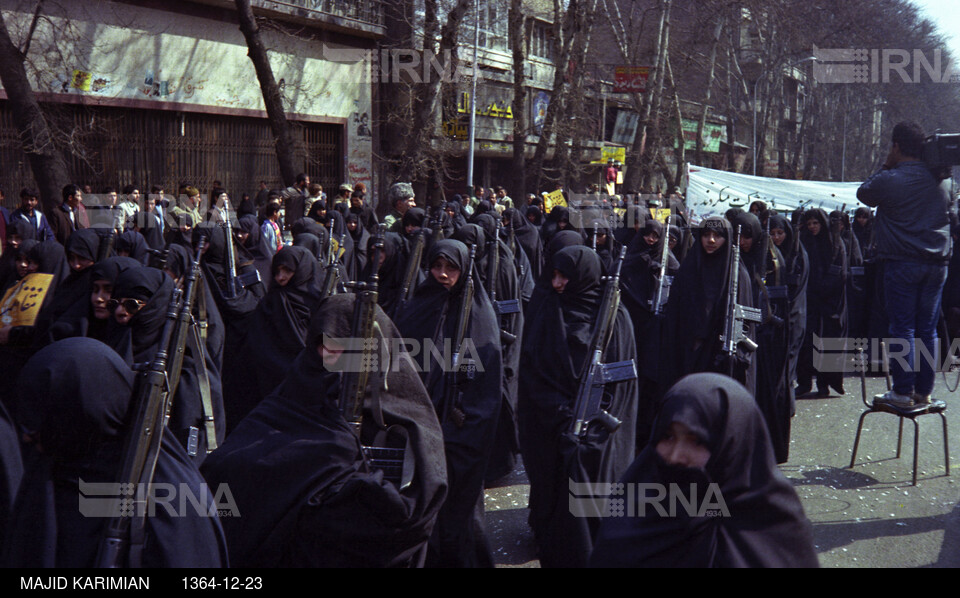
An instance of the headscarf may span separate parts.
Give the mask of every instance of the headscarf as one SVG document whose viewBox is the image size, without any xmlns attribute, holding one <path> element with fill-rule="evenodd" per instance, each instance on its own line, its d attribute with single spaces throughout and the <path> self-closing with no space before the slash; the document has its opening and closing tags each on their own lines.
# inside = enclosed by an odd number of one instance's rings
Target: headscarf
<svg viewBox="0 0 960 598">
<path fill-rule="evenodd" d="M 669 389 L 650 442 L 621 479 L 624 484 L 663 484 L 696 501 L 696 507 L 718 504 L 717 513 L 691 515 L 679 507 L 673 516 L 665 517 L 647 504 L 643 515 L 604 519 L 591 560 L 592 567 L 818 567 L 810 523 L 791 484 L 777 468 L 763 418 L 751 394 L 737 382 L 720 374 L 700 373 L 685 377 Z M 683 423 L 711 453 L 704 469 L 669 465 L 657 452 L 656 445 L 668 435 L 672 423 Z"/>
<path fill-rule="evenodd" d="M 119 235 L 116 240 L 115 248 L 117 252 L 126 251 L 130 257 L 146 265 L 150 257 L 148 252 L 149 246 L 144 237 L 140 232 L 129 230 Z"/>
<path fill-rule="evenodd" d="M 85 500 L 79 483 L 115 483 L 123 458 L 124 437 L 128 432 L 135 376 L 122 359 L 101 342 L 85 338 L 70 338 L 55 343 L 39 351 L 24 368 L 20 383 L 21 421 L 42 447 L 42 453 L 34 452 L 11 519 L 4 565 L 8 567 L 53 567 L 92 568 L 107 518 L 83 516 L 77 505 Z M 191 508 L 175 515 L 162 508 L 146 518 L 146 535 L 142 560 L 143 567 L 221 567 L 227 565 L 226 543 L 217 517 L 208 515 L 215 510 L 210 490 L 181 448 L 167 433 L 163 435 L 153 483 L 171 485 L 200 499 L 204 515 Z"/>
<path fill-rule="evenodd" d="M 475 536 L 477 531 L 472 521 L 482 496 L 484 477 L 494 441 L 501 403 L 501 383 L 503 372 L 501 359 L 500 330 L 493 308 L 482 286 L 476 283 L 466 336 L 470 339 L 471 351 L 465 352 L 463 365 L 472 379 L 465 380 L 459 387 L 459 408 L 463 413 L 462 426 L 457 425 L 454 417 L 442 423 L 450 485 L 448 497 L 440 514 L 427 563 L 439 566 L 492 566 L 492 560 L 483 541 Z M 456 286 L 448 290 L 431 275 L 417 288 L 414 298 L 396 321 L 402 337 L 428 340 L 441 347 L 455 337 L 458 317 L 470 266 L 467 246 L 457 240 L 445 239 L 434 244 L 429 251 L 427 263 L 433 265 L 441 256 L 461 270 Z M 450 379 L 433 355 L 425 355 L 425 369 L 420 375 L 436 408 L 442 409 Z"/>
</svg>

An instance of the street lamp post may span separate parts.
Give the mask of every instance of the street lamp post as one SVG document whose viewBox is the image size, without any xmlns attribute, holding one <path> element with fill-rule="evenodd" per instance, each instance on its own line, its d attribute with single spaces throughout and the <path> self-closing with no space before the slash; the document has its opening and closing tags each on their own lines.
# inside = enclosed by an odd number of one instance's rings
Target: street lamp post
<svg viewBox="0 0 960 598">
<path fill-rule="evenodd" d="M 753 175 L 757 177 L 757 161 L 758 157 L 757 150 L 757 99 L 758 85 L 760 81 L 765 73 L 761 71 L 756 80 L 753 87 L 753 96 L 751 106 L 753 113 L 753 153 Z M 810 56 L 788 64 L 783 68 L 791 68 L 799 65 L 805 62 L 814 61 L 818 60 L 816 56 Z"/>
<path fill-rule="evenodd" d="M 472 89 L 470 99 L 469 129 L 467 159 L 467 188 L 472 190 L 475 184 L 474 177 L 474 156 L 475 136 L 476 114 L 476 99 L 477 83 L 479 71 L 478 56 L 479 34 L 480 6 L 479 0 L 475 1 L 475 23 L 473 57 L 473 68 Z"/>
</svg>

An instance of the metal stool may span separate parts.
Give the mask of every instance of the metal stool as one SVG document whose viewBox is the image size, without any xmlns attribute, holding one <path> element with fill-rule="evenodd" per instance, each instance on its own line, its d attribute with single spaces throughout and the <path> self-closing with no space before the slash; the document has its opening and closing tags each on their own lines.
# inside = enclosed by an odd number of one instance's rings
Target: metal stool
<svg viewBox="0 0 960 598">
<path fill-rule="evenodd" d="M 862 401 L 867 408 L 860 418 L 850 464 L 848 468 L 854 468 L 855 461 L 865 417 L 872 413 L 889 413 L 899 417 L 898 440 L 896 458 L 900 458 L 901 452 L 904 419 L 910 419 L 913 423 L 915 428 L 912 485 L 917 486 L 917 478 L 919 443 L 919 425 L 916 419 L 920 415 L 936 413 L 941 416 L 943 428 L 944 456 L 945 460 L 946 476 L 950 475 L 948 435 L 947 423 L 945 412 L 947 406 L 945 402 L 937 400 L 927 404 L 919 404 L 908 407 L 899 407 L 887 404 L 875 404 L 867 401 L 866 386 L 866 374 L 865 359 L 862 349 L 858 349 L 858 355 L 859 361 L 862 366 L 860 371 Z M 889 391 L 891 387 L 890 372 L 886 372 L 886 384 Z M 884 364 L 887 364 L 885 346 L 881 342 L 881 347 Z"/>
</svg>

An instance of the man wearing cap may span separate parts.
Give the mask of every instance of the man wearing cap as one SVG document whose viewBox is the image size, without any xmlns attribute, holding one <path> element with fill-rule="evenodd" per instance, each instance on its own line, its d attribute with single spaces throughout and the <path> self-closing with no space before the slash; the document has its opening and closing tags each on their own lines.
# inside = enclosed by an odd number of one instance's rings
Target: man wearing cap
<svg viewBox="0 0 960 598">
<path fill-rule="evenodd" d="M 348 183 L 344 183 L 339 186 L 338 193 L 334 200 L 334 208 L 341 212 L 345 217 L 349 212 L 351 195 L 353 192 L 353 187 Z"/>
<path fill-rule="evenodd" d="M 387 200 L 393 209 L 384 217 L 384 222 L 387 226 L 388 232 L 400 232 L 401 230 L 403 216 L 411 207 L 415 207 L 415 196 L 411 183 L 394 183 L 389 189 L 387 195 Z"/>
<path fill-rule="evenodd" d="M 203 221 L 199 210 L 200 200 L 200 191 L 196 187 L 190 186 L 185 186 L 177 200 L 178 205 L 170 209 L 170 213 L 175 219 L 178 226 L 184 221 L 183 216 L 188 215 L 192 217 L 192 221 L 195 225 Z"/>
</svg>

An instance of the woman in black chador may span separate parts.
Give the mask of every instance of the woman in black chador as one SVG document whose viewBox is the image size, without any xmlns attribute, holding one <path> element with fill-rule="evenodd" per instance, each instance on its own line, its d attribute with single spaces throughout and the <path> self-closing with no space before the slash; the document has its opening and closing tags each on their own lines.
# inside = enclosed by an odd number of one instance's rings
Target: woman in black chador
<svg viewBox="0 0 960 598">
<path fill-rule="evenodd" d="M 509 474 L 514 470 L 519 449 L 516 418 L 519 365 L 523 326 L 523 312 L 498 316 L 499 327 L 508 334 L 501 335 L 502 360 L 503 366 L 502 393 L 503 401 L 500 412 L 500 418 L 486 477 L 489 484 Z M 468 246 L 476 245 L 477 249 L 475 259 L 479 280 L 490 297 L 495 287 L 497 301 L 520 300 L 520 293 L 514 260 L 506 243 L 501 240 L 496 241 L 498 250 L 497 281 L 490 280 L 493 251 L 493 240 L 479 224 L 467 224 L 454 233 L 454 238 Z M 492 221 L 494 236 L 496 232 L 496 222 L 485 214 L 477 219 L 481 224 L 485 220 Z"/>
<path fill-rule="evenodd" d="M 105 259 L 91 267 L 90 288 L 86 294 L 78 299 L 61 317 L 51 324 L 49 342 L 80 336 L 105 341 L 114 333 L 114 328 L 119 325 L 114 320 L 112 311 L 106 305 L 111 298 L 113 288 L 121 273 L 127 270 L 145 267 L 133 258 L 116 256 Z"/>
<path fill-rule="evenodd" d="M 429 252 L 430 275 L 417 289 L 414 298 L 398 319 L 397 325 L 404 338 L 417 340 L 421 346 L 420 355 L 413 356 L 422 369 L 421 377 L 441 420 L 447 465 L 449 489 L 429 546 L 427 566 L 446 567 L 493 567 L 492 556 L 483 531 L 483 501 L 484 479 L 494 440 L 501 404 L 501 384 L 502 374 L 499 327 L 492 306 L 469 259 L 469 250 L 462 242 L 448 239 L 436 242 Z M 457 387 L 450 388 L 453 376 L 424 345 L 432 344 L 441 351 L 456 338 L 459 316 L 465 295 L 468 269 L 473 269 L 474 294 L 465 336 Z"/>
<path fill-rule="evenodd" d="M 739 347 L 733 357 L 723 351 L 720 339 L 724 329 L 729 298 L 730 267 L 739 267 L 736 299 L 741 306 L 753 307 L 752 288 L 748 271 L 742 264 L 731 264 L 731 254 L 734 237 L 730 224 L 725 218 L 711 217 L 702 221 L 695 244 L 681 265 L 671 289 L 665 320 L 663 370 L 662 388 L 668 388 L 684 375 L 699 372 L 717 372 L 729 374 L 732 368 L 734 378 L 743 383 L 753 394 L 756 383 L 756 356 Z M 749 322 L 745 331 L 751 340 L 756 340 L 755 326 Z"/>
<path fill-rule="evenodd" d="M 789 337 L 790 333 L 789 294 L 786 277 L 786 264 L 780 251 L 768 238 L 755 214 L 746 212 L 735 217 L 734 226 L 741 226 L 741 259 L 749 274 L 753 291 L 753 303 L 761 308 L 762 320 L 757 326 L 757 371 L 756 400 L 767 424 L 775 454 L 778 463 L 785 463 L 788 458 L 792 401 L 790 394 L 792 382 L 789 376 Z"/>
<path fill-rule="evenodd" d="M 603 293 L 600 257 L 589 247 L 575 246 L 561 250 L 552 259 L 548 267 L 553 274 L 552 289 L 535 297 L 525 326 L 522 352 L 518 410 L 521 451 L 530 483 L 530 522 L 538 546 L 541 565 L 545 567 L 577 567 L 585 565 L 593 545 L 598 519 L 571 514 L 569 483 L 608 482 L 619 478 L 633 458 L 635 445 L 635 420 L 637 408 L 637 386 L 635 380 L 609 384 L 605 390 L 604 408 L 623 423 L 613 433 L 598 423 L 591 423 L 582 437 L 578 438 L 571 433 L 577 392 L 585 371 L 585 363 L 592 353 L 591 341 L 597 322 Z M 622 304 L 615 315 L 611 336 L 602 356 L 604 364 L 635 359 L 636 349 L 631 320 Z"/>
<path fill-rule="evenodd" d="M 118 325 L 109 336 L 108 344 L 131 365 L 152 362 L 162 342 L 162 334 L 175 284 L 174 280 L 162 271 L 148 267 L 128 269 L 120 273 L 113 288 L 111 302 L 116 302 L 114 317 Z M 214 366 L 207 352 L 202 356 L 189 341 L 185 346 L 181 373 L 173 399 L 167 433 L 177 439 L 198 466 L 206 456 L 208 450 L 223 441 L 225 434 L 225 421 L 222 390 L 219 372 Z M 212 416 L 212 429 L 207 425 Z"/>
<path fill-rule="evenodd" d="M 375 434 L 388 427 L 393 446 L 406 444 L 411 459 L 400 482 L 386 480 L 382 471 L 371 468 L 361 455 L 360 442 L 338 408 L 341 350 L 336 340 L 351 336 L 354 294 L 338 294 L 324 301 L 311 321 L 304 350 L 297 357 L 282 384 L 241 422 L 229 438 L 204 464 L 204 474 L 211 483 L 227 483 L 243 516 L 223 520 L 233 567 L 419 567 L 446 490 L 446 472 L 442 456 L 443 436 L 430 401 L 408 353 L 393 354 L 402 346 L 396 328 L 381 309 L 375 309 L 381 345 L 375 355 L 389 361 L 370 376 L 363 418 L 362 443 L 372 445 Z M 380 371 L 388 372 L 383 384 Z"/>
<path fill-rule="evenodd" d="M 803 213 L 804 228 L 801 232 L 801 241 L 807 253 L 810 265 L 808 278 L 806 332 L 798 363 L 796 396 L 801 396 L 812 391 L 812 379 L 815 374 L 817 379 L 818 396 L 825 397 L 829 395 L 831 387 L 840 394 L 844 394 L 842 371 L 827 372 L 818 370 L 813 361 L 813 336 L 830 339 L 846 337 L 847 298 L 846 287 L 847 255 L 844 243 L 832 234 L 827 216 L 823 210 L 815 209 Z"/>
<path fill-rule="evenodd" d="M 770 230 L 771 242 L 778 247 L 784 259 L 785 269 L 780 275 L 780 284 L 786 284 L 788 305 L 787 317 L 785 323 L 788 329 L 787 338 L 787 349 L 790 411 L 791 417 L 795 412 L 795 393 L 793 385 L 797 378 L 797 365 L 806 330 L 807 289 L 809 273 L 809 265 L 806 250 L 800 242 L 797 233 L 791 226 L 790 222 L 783 216 L 773 214 L 770 218 Z"/>
<path fill-rule="evenodd" d="M 662 353 L 662 337 L 663 311 L 658 317 L 653 314 L 653 303 L 660 274 L 663 243 L 667 241 L 662 223 L 655 219 L 648 218 L 633 239 L 627 251 L 621 271 L 621 299 L 630 316 L 637 345 L 638 392 L 639 400 L 637 420 L 637 440 L 641 448 L 647 441 L 656 415 L 657 404 L 664 390 L 659 387 Z M 668 250 L 667 275 L 673 277 L 680 266 Z"/>
<path fill-rule="evenodd" d="M 590 563 L 594 567 L 700 568 L 713 567 L 818 567 L 811 527 L 796 492 L 777 467 L 763 418 L 750 393 L 733 379 L 714 373 L 699 373 L 684 378 L 668 391 L 650 442 L 621 480 L 625 485 L 657 484 L 683 496 L 665 496 L 661 503 L 638 504 L 637 500 L 625 505 L 625 516 L 604 518 Z"/>
<path fill-rule="evenodd" d="M 246 326 L 246 335 L 241 346 L 241 351 L 247 365 L 237 377 L 243 382 L 237 386 L 240 394 L 230 398 L 232 418 L 231 428 L 283 381 L 297 356 L 305 346 L 307 330 L 313 312 L 320 300 L 321 289 L 318 280 L 319 263 L 314 255 L 306 248 L 293 246 L 281 249 L 273 258 L 272 267 L 273 276 L 268 293 L 257 307 Z"/>
<path fill-rule="evenodd" d="M 81 514 L 85 498 L 80 483 L 116 483 L 123 458 L 124 437 L 129 431 L 134 374 L 117 354 L 101 342 L 87 338 L 70 338 L 52 344 L 38 352 L 25 366 L 19 385 L 21 425 L 26 431 L 26 470 L 6 535 L 7 543 L 2 564 L 7 567 L 93 568 L 107 518 Z M 227 567 L 227 550 L 219 517 L 208 515 L 216 509 L 211 491 L 169 430 L 163 436 L 153 481 L 177 490 L 173 502 L 147 515 L 141 563 L 132 565 L 150 568 L 189 567 Z M 187 508 L 175 513 L 178 499 Z M 187 491 L 199 504 L 191 504 Z"/>
</svg>

